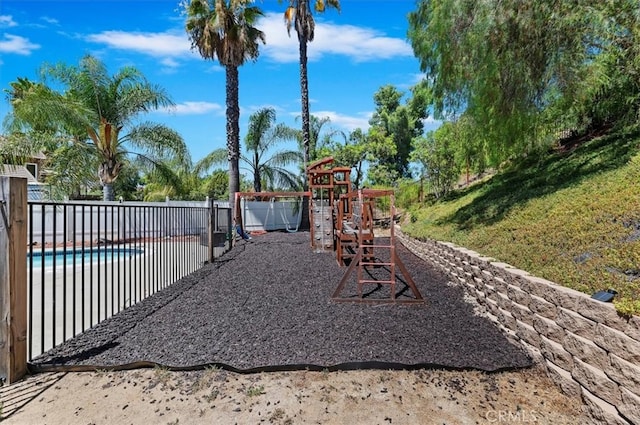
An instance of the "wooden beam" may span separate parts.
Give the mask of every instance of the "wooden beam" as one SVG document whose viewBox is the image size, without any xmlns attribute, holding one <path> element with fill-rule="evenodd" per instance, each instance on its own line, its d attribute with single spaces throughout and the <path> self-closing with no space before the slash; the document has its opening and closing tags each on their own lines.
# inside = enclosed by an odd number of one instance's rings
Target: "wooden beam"
<svg viewBox="0 0 640 425">
<path fill-rule="evenodd" d="M 242 197 L 258 197 L 262 198 L 279 197 L 311 197 L 311 191 L 301 192 L 288 192 L 282 191 L 280 192 L 237 192 L 236 195 L 237 198 Z"/>
<path fill-rule="evenodd" d="M 0 340 L 0 377 L 7 383 L 11 384 L 23 378 L 27 372 L 27 269 L 26 258 L 28 214 L 27 195 L 27 180 L 23 178 L 9 177 L 0 177 Z"/>
</svg>

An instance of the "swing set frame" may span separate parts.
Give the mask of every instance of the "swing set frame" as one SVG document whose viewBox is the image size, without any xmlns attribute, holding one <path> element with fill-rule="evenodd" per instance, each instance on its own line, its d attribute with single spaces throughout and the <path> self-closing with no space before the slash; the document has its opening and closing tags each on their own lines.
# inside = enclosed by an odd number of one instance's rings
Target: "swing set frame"
<svg viewBox="0 0 640 425">
<path fill-rule="evenodd" d="M 311 196 L 311 192 L 307 191 L 299 192 L 287 192 L 281 191 L 277 192 L 235 192 L 234 215 L 235 228 L 239 228 L 243 235 L 245 234 L 245 227 L 243 221 L 241 209 L 241 199 L 253 198 L 263 200 L 267 199 L 272 201 L 276 198 L 300 198 L 299 206 L 302 211 L 303 207 L 304 199 Z"/>
</svg>

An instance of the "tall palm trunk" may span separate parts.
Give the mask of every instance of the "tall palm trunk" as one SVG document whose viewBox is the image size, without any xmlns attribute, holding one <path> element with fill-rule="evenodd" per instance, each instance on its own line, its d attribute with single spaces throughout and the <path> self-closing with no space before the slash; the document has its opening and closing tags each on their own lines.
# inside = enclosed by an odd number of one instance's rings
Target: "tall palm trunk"
<svg viewBox="0 0 640 425">
<path fill-rule="evenodd" d="M 123 164 L 117 161 L 116 159 L 110 158 L 102 163 L 99 167 L 98 172 L 98 176 L 103 187 L 103 201 L 111 201 L 115 200 L 115 194 L 113 188 L 113 183 L 119 174 L 122 168 Z"/>
<path fill-rule="evenodd" d="M 107 183 L 103 185 L 103 201 L 114 201 L 115 199 L 115 194 L 114 190 L 113 185 L 112 183 Z"/>
<path fill-rule="evenodd" d="M 262 188 L 261 181 L 261 173 L 260 171 L 261 167 L 259 163 L 259 154 L 256 150 L 254 153 L 253 163 L 255 167 L 254 174 L 254 191 L 257 192 L 261 192 Z"/>
<path fill-rule="evenodd" d="M 310 122 L 309 101 L 308 86 L 307 63 L 307 40 L 304 35 L 299 35 L 300 72 L 301 97 L 302 109 L 302 124 L 303 154 L 304 168 L 306 174 L 306 168 L 310 161 Z M 306 190 L 308 186 L 306 179 L 304 185 Z"/>
<path fill-rule="evenodd" d="M 238 69 L 236 66 L 226 65 L 226 113 L 227 121 L 226 125 L 227 137 L 227 144 L 229 164 L 229 198 L 232 208 L 235 204 L 235 193 L 240 191 L 239 161 L 240 155 L 239 122 L 239 86 Z"/>
</svg>

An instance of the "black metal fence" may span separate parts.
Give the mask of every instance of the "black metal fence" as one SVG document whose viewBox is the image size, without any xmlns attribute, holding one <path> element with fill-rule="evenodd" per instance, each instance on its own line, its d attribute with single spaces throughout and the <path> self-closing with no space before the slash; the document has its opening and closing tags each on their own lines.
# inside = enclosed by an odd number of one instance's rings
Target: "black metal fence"
<svg viewBox="0 0 640 425">
<path fill-rule="evenodd" d="M 28 310 L 28 360 L 85 331 L 111 316 L 137 303 L 198 269 L 230 248 L 232 241 L 231 210 L 227 207 L 220 207 L 212 202 L 124 203 L 85 202 L 28 202 L 27 274 Z"/>
</svg>

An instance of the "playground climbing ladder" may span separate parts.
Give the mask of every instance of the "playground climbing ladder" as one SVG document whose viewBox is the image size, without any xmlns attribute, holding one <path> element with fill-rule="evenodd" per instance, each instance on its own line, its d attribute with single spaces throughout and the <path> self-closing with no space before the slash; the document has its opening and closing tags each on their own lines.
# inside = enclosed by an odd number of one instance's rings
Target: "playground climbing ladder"
<svg viewBox="0 0 640 425">
<path fill-rule="evenodd" d="M 338 286 L 331 297 L 334 302 L 396 303 L 420 303 L 424 300 L 406 267 L 396 252 L 393 219 L 395 212 L 395 204 L 393 190 L 387 190 L 365 189 L 342 196 L 350 198 L 352 209 L 351 220 L 340 224 L 344 234 L 348 232 L 355 237 L 356 252 Z M 390 235 L 388 243 L 377 242 L 373 235 L 373 198 L 389 196 L 390 212 Z M 363 287 L 368 284 L 389 285 L 389 298 L 367 298 L 363 296 Z M 398 268 L 408 287 L 413 293 L 413 298 L 408 297 L 400 299 L 396 297 L 397 289 L 396 267 Z M 371 267 L 388 268 L 389 274 L 388 280 L 369 279 L 365 278 L 365 269 Z M 357 297 L 351 296 L 343 296 L 343 292 L 352 275 L 357 269 Z M 389 250 L 388 260 L 384 262 L 376 261 L 373 253 L 383 249 Z"/>
</svg>

